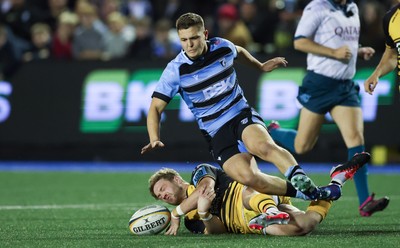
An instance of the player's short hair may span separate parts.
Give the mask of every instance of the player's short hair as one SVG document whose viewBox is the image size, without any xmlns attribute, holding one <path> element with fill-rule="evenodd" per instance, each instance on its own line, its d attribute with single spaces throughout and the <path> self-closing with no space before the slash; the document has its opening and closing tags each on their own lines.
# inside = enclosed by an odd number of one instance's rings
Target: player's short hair
<svg viewBox="0 0 400 248">
<path fill-rule="evenodd" d="M 196 26 L 200 29 L 205 27 L 203 18 L 199 15 L 194 13 L 189 12 L 182 15 L 177 19 L 176 24 L 176 28 L 178 31 L 182 29 L 187 29 L 191 27 Z"/>
<path fill-rule="evenodd" d="M 164 179 L 172 182 L 173 181 L 175 177 L 177 177 L 183 180 L 179 173 L 173 169 L 169 168 L 162 168 L 153 174 L 149 179 L 149 190 L 151 194 L 154 198 L 158 199 L 156 195 L 154 193 L 154 186 L 159 180 Z"/>
</svg>

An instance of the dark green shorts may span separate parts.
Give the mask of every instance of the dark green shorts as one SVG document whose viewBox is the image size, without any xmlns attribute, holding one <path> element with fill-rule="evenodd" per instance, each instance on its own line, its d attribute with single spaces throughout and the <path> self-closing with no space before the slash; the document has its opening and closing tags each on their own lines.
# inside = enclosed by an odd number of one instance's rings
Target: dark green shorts
<svg viewBox="0 0 400 248">
<path fill-rule="evenodd" d="M 360 107 L 361 104 L 359 94 L 360 88 L 358 84 L 351 80 L 336 80 L 310 71 L 309 70 L 303 80 L 302 86 L 299 87 L 297 99 L 306 109 L 319 114 L 325 114 L 331 110 L 334 106 L 349 106 Z"/>
</svg>

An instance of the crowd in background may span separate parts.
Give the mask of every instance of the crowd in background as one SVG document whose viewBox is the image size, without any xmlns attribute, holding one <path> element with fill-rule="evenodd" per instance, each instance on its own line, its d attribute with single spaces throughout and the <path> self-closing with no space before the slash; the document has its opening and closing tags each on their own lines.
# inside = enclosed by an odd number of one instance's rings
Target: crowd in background
<svg viewBox="0 0 400 248">
<path fill-rule="evenodd" d="M 175 21 L 182 13 L 195 12 L 203 16 L 210 37 L 217 36 L 227 38 L 236 44 L 244 47 L 254 54 L 276 54 L 281 55 L 293 50 L 292 45 L 294 31 L 303 9 L 310 0 L 167 0 L 0 0 L 0 78 L 8 78 L 19 64 L 35 60 L 49 59 L 108 60 L 125 58 L 140 59 L 172 59 L 180 50 L 179 40 L 174 27 Z M 382 28 L 382 17 L 398 0 L 357 0 L 360 11 L 361 28 L 360 43 L 364 46 L 371 46 L 378 52 L 384 52 L 384 36 Z"/>
</svg>

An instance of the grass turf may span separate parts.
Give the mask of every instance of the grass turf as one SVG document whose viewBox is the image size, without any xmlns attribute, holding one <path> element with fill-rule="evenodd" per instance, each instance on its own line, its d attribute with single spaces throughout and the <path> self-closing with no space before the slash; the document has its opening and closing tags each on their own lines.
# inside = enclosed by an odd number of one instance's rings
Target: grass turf
<svg viewBox="0 0 400 248">
<path fill-rule="evenodd" d="M 370 175 L 370 188 L 376 192 L 378 197 L 388 195 L 392 200 L 387 209 L 368 218 L 359 217 L 357 209 L 358 203 L 353 182 L 345 184 L 343 197 L 334 204 L 328 216 L 311 235 L 304 237 L 276 237 L 257 235 L 244 235 L 232 234 L 209 236 L 192 234 L 185 230 L 182 223 L 179 235 L 174 237 L 162 235 L 148 236 L 134 236 L 129 232 L 128 223 L 130 217 L 138 208 L 157 202 L 148 194 L 147 183 L 150 173 L 110 173 L 78 172 L 0 172 L 0 247 L 164 247 L 308 247 L 400 247 L 400 193 L 398 189 L 399 175 Z M 323 184 L 328 180 L 326 175 L 310 174 L 318 184 Z M 305 210 L 307 202 L 294 200 L 295 205 Z M 188 180 L 190 175 L 183 172 L 184 179 Z"/>
</svg>

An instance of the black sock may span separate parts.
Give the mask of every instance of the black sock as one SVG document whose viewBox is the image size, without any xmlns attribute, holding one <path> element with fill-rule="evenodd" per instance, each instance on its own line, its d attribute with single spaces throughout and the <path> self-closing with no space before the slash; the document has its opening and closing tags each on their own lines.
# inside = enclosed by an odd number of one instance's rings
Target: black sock
<svg viewBox="0 0 400 248">
<path fill-rule="evenodd" d="M 286 191 L 285 196 L 296 197 L 297 195 L 297 191 L 292 184 L 288 181 L 286 181 L 287 186 L 287 190 Z"/>
</svg>

